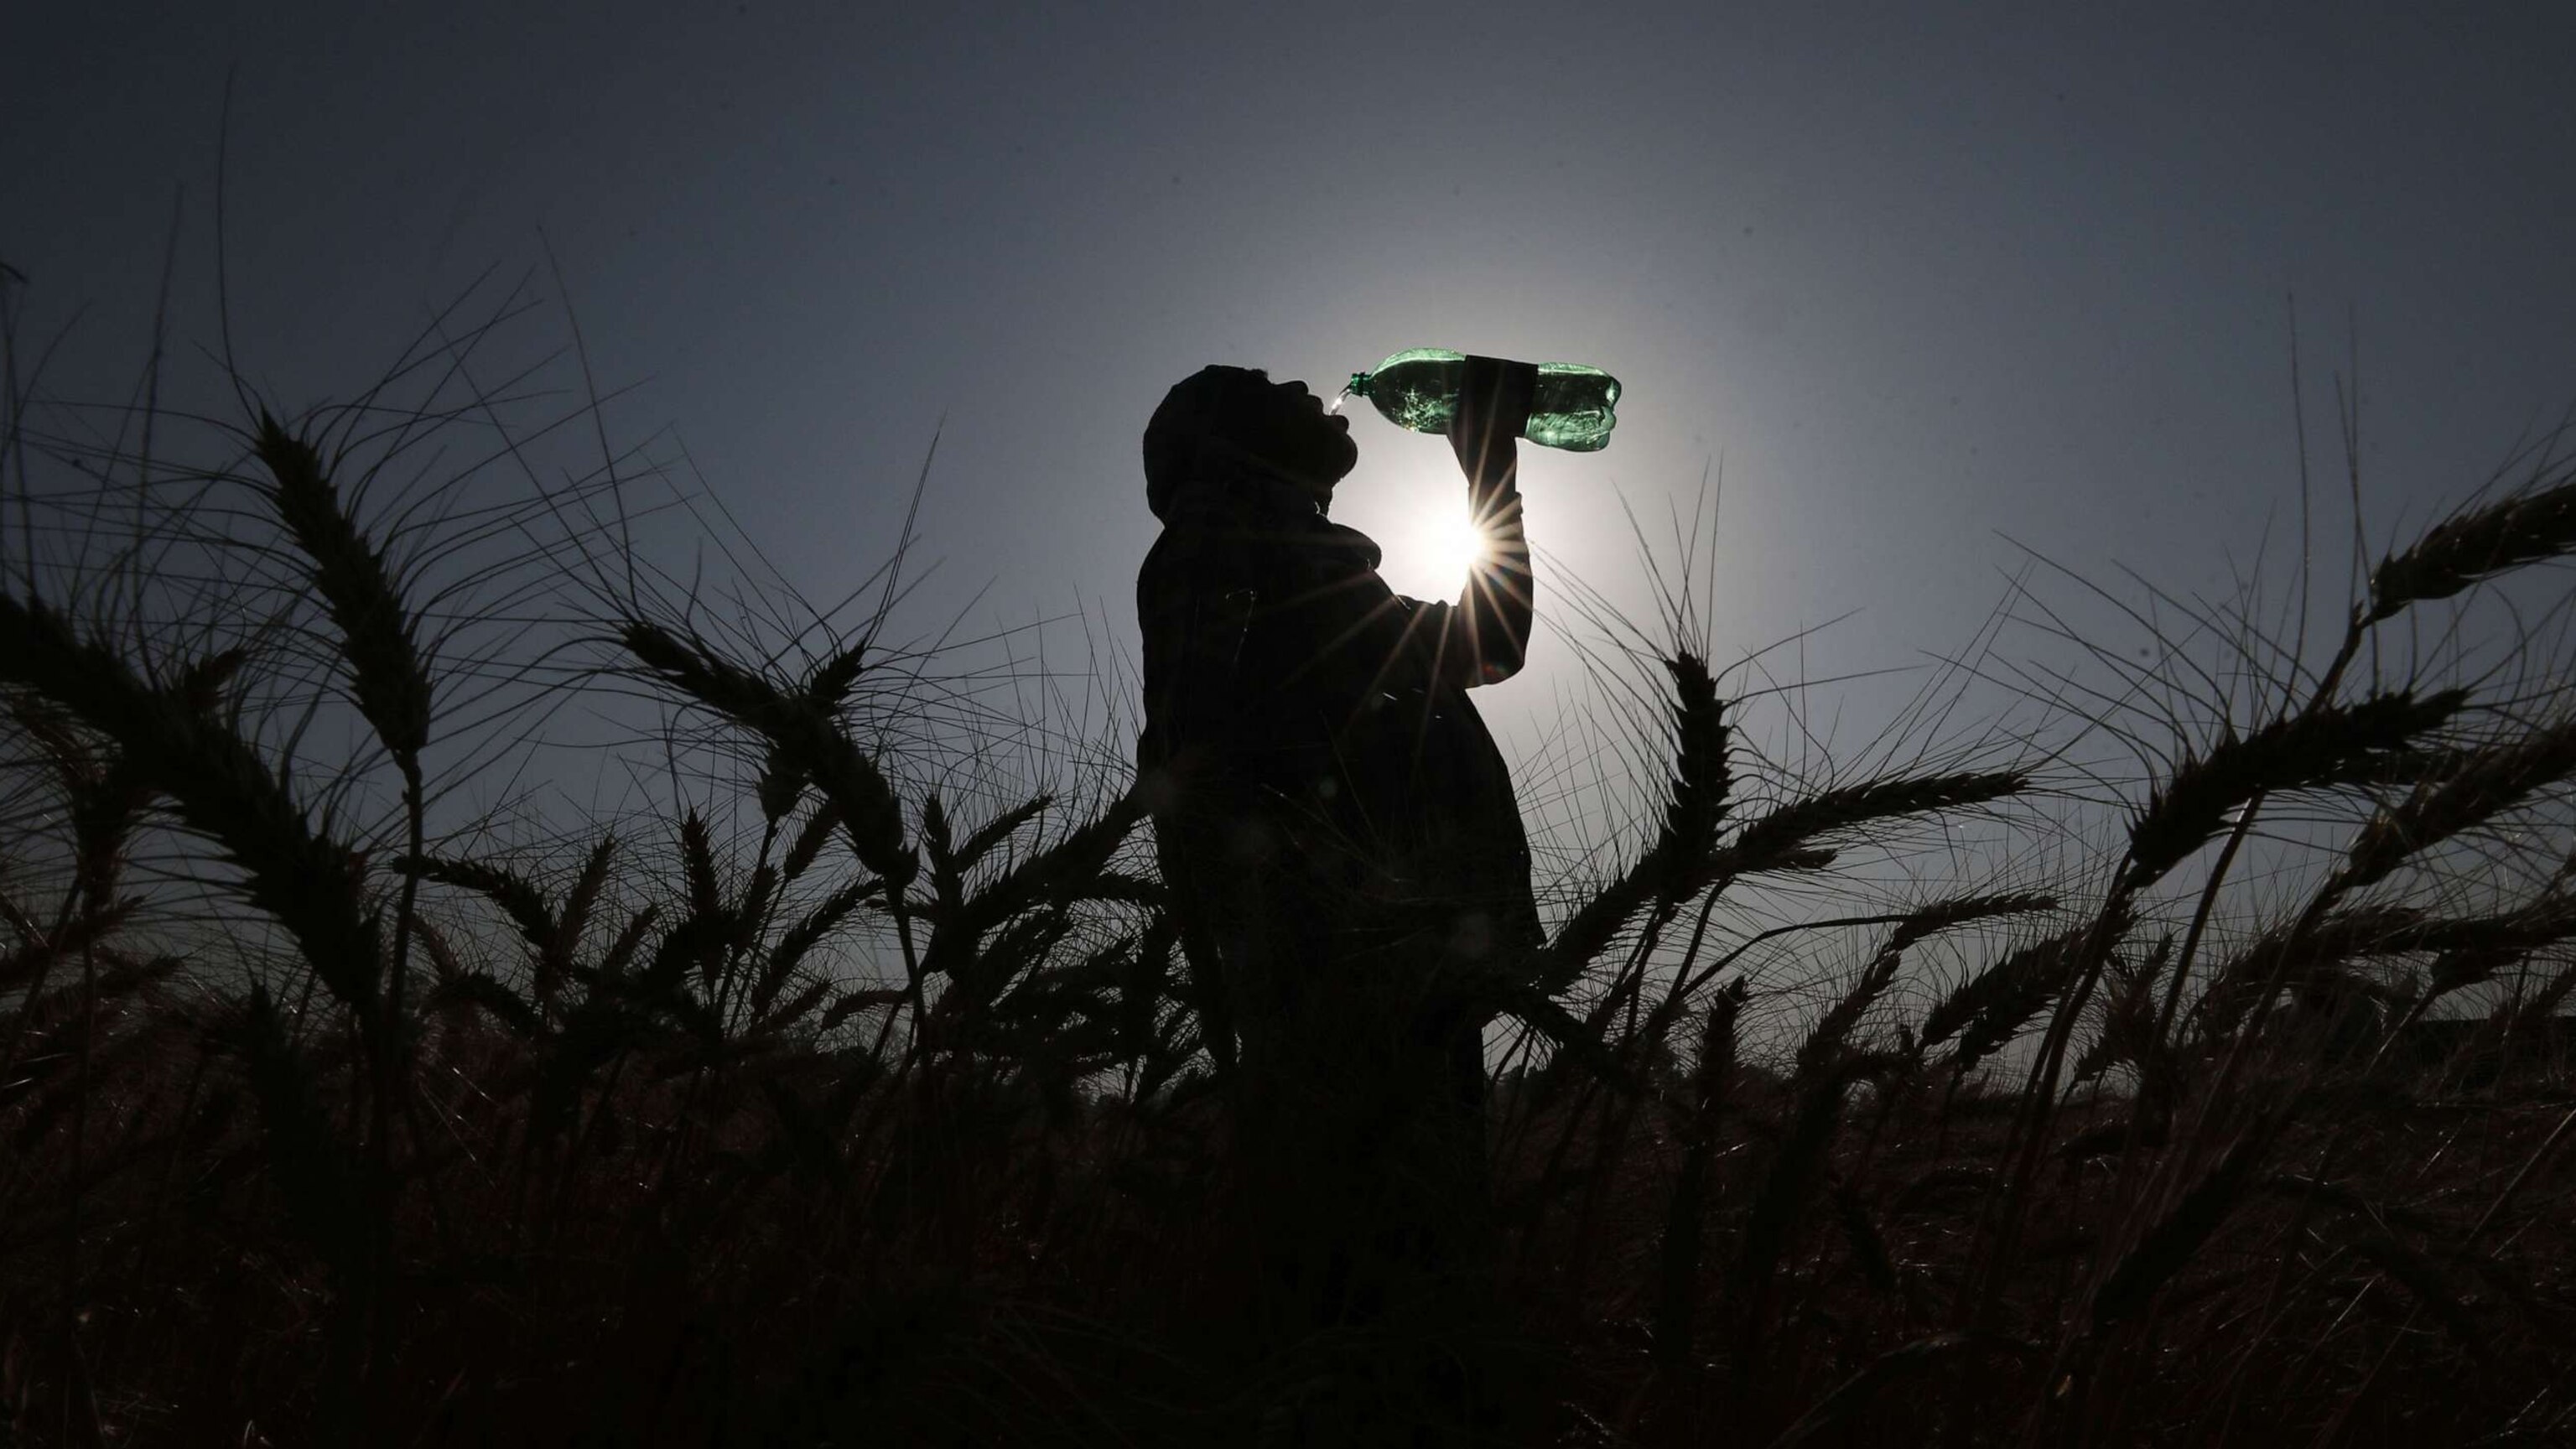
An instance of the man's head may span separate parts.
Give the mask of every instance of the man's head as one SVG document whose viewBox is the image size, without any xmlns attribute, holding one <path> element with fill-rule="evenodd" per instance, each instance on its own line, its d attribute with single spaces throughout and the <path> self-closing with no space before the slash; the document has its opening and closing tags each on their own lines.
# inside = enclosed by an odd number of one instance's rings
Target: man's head
<svg viewBox="0 0 2576 1449">
<path fill-rule="evenodd" d="M 1143 451 L 1150 505 L 1159 518 L 1181 485 L 1195 480 L 1217 482 L 1246 475 L 1273 478 L 1305 488 L 1320 502 L 1328 501 L 1334 486 L 1356 464 L 1356 448 L 1348 436 L 1348 419 L 1325 413 L 1322 402 L 1300 382 L 1272 383 L 1262 371 L 1211 365 L 1171 388 L 1143 435 Z"/>
</svg>

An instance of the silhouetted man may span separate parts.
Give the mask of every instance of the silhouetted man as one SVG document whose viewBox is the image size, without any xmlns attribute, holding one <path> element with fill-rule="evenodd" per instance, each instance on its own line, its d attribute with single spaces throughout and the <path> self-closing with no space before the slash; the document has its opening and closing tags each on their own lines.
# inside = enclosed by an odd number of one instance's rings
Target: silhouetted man
<svg viewBox="0 0 2576 1449">
<path fill-rule="evenodd" d="M 1149 504 L 1166 527 L 1139 575 L 1146 715 L 1138 763 L 1154 808 L 1158 850 L 1220 1063 L 1231 1048 L 1238 1222 L 1263 1255 L 1273 1339 L 1321 1326 L 1376 1324 L 1443 1293 L 1471 1264 L 1482 1234 L 1482 1002 L 1477 975 L 1540 941 L 1525 837 L 1504 761 L 1465 693 L 1519 669 L 1532 617 L 1529 561 L 1515 479 L 1516 439 L 1529 414 L 1535 369 L 1473 358 L 1451 437 L 1487 547 L 1454 604 L 1397 597 L 1378 575 L 1375 543 L 1326 517 L 1334 488 L 1357 461 L 1347 426 L 1300 383 L 1271 383 L 1262 372 L 1212 366 L 1171 389 L 1144 435 Z"/>
</svg>

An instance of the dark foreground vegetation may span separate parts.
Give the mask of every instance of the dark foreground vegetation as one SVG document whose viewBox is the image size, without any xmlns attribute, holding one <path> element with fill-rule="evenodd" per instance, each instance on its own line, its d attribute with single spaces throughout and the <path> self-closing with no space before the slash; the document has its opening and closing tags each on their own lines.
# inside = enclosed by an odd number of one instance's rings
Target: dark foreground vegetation
<svg viewBox="0 0 2576 1449">
<path fill-rule="evenodd" d="M 1477 1319 L 1323 1337 L 1261 1359 L 1238 1352 L 1213 1204 L 1233 1083 L 1160 905 L 1112 714 L 1074 730 L 1055 684 L 949 666 L 966 646 L 897 647 L 897 589 L 847 627 L 650 568 L 637 458 L 550 474 L 479 328 L 445 320 L 377 393 L 297 419 L 46 405 L 17 353 L 7 419 L 0 743 L 0 1427 L 26 1444 L 1232 1444 L 1413 1441 L 1412 1365 L 1472 1364 L 1498 1443 L 1566 1444 L 2563 1444 L 2576 1429 L 2570 809 L 2576 731 L 2562 627 L 2576 479 L 2548 455 L 2362 568 L 2341 616 L 2160 605 L 2159 650 L 2095 652 L 2089 674 L 1979 667 L 2019 689 L 2021 725 L 1938 746 L 1928 704 L 1900 747 L 1841 767 L 1778 764 L 1711 672 L 1679 590 L 1631 682 L 1651 759 L 1629 830 L 1569 843 L 1550 945 L 1520 966 L 1493 1037 L 1492 1194 L 1501 1248 Z M 579 809 L 536 787 L 586 728 L 628 803 Z M 2084 741 L 2132 749 L 2125 774 L 2085 762 Z"/>
</svg>

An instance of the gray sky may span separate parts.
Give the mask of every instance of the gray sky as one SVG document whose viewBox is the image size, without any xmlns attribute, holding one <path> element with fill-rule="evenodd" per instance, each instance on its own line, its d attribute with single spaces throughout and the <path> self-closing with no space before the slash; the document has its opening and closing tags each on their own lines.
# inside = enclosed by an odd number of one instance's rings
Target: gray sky
<svg viewBox="0 0 2576 1449">
<path fill-rule="evenodd" d="M 1612 447 L 1592 457 L 1526 451 L 1533 541 L 1639 607 L 1614 487 L 1653 519 L 1722 461 L 1726 487 L 1715 607 L 1721 656 L 1859 609 L 1808 651 L 1814 673 L 1906 662 L 1965 642 L 2020 556 L 2004 533 L 2096 578 L 2124 563 L 2180 590 L 2217 591 L 2298 516 L 2286 298 L 2298 296 L 2314 440 L 2331 463 L 2333 372 L 2360 356 L 2365 501 L 2374 546 L 2465 490 L 2576 397 L 2576 93 L 2564 81 L 2576 16 L 2566 4 L 2273 6 L 1413 5 L 1074 5 L 44 5 L 13 16 L 0 55 L 0 257 L 26 274 L 39 331 L 88 306 L 56 376 L 106 392 L 138 366 L 173 195 L 185 186 L 179 338 L 211 345 L 215 139 L 227 66 L 236 68 L 229 181 L 234 340 L 252 375 L 288 403 L 354 391 L 437 302 L 487 267 L 525 268 L 549 238 L 603 384 L 645 383 L 609 414 L 626 439 L 672 424 L 744 527 L 810 596 L 831 598 L 882 557 L 935 423 L 949 419 L 924 515 L 934 617 L 990 584 L 978 616 L 1008 624 L 1089 604 L 1128 630 L 1133 571 L 1150 541 L 1136 437 L 1166 385 L 1210 360 L 1333 384 L 1393 350 L 1425 345 L 1606 366 L 1629 388 Z M 1381 537 L 1399 589 L 1447 593 L 1412 540 L 1460 491 L 1443 445 L 1361 417 L 1362 462 L 1335 512 Z M 1531 678 L 1491 693 L 1488 714 L 1521 735 L 1568 660 L 1542 639 Z"/>
</svg>

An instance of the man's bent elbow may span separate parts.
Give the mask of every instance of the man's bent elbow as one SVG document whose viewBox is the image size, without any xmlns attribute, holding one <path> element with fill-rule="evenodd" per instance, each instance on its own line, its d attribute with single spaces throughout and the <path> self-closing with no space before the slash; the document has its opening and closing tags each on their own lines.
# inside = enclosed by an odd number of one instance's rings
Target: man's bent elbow
<svg viewBox="0 0 2576 1449">
<path fill-rule="evenodd" d="M 1526 662 L 1525 646 L 1522 640 L 1502 631 L 1495 632 L 1475 642 L 1458 654 L 1468 665 L 1462 672 L 1465 677 L 1453 681 L 1463 687 L 1476 687 L 1498 683 L 1518 673 Z"/>
</svg>

